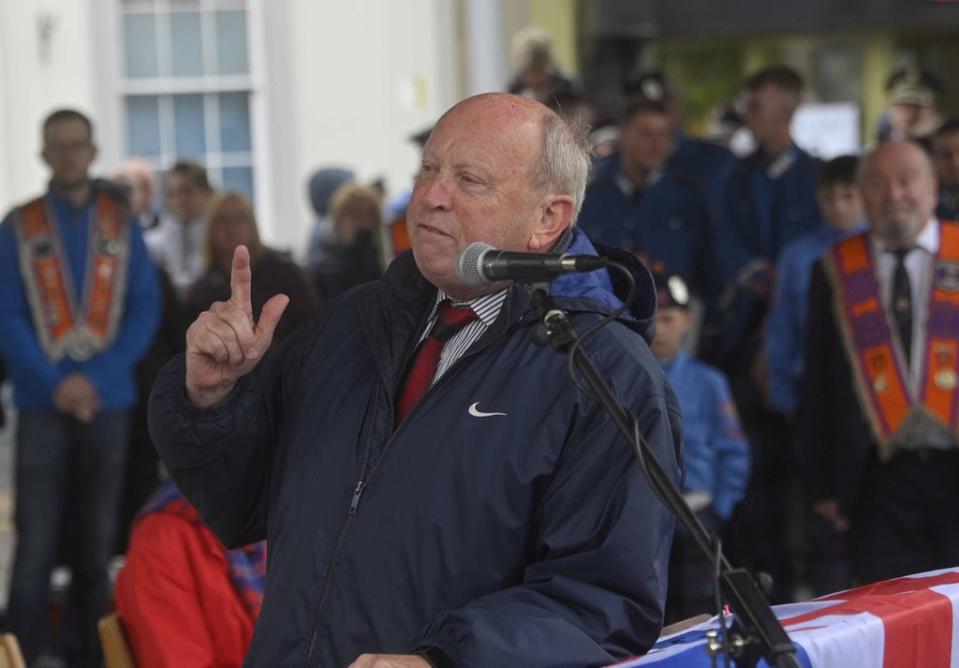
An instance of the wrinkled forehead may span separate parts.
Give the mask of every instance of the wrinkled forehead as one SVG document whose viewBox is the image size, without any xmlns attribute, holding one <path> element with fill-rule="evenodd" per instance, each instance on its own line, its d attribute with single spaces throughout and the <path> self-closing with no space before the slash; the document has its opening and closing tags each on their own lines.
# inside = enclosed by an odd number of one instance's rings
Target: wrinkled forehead
<svg viewBox="0 0 959 668">
<path fill-rule="evenodd" d="M 542 114 L 537 108 L 529 106 L 524 99 L 511 96 L 500 96 L 489 98 L 484 96 L 459 103 L 442 116 L 434 129 L 427 146 L 436 147 L 442 141 L 504 147 L 513 146 L 522 149 L 538 145 L 542 131 Z"/>
<path fill-rule="evenodd" d="M 436 126 L 424 151 L 426 157 L 459 165 L 473 165 L 504 176 L 511 176 L 530 170 L 540 153 L 541 131 L 537 123 L 527 120 L 509 120 L 474 114 L 460 114 L 446 118 Z"/>
</svg>

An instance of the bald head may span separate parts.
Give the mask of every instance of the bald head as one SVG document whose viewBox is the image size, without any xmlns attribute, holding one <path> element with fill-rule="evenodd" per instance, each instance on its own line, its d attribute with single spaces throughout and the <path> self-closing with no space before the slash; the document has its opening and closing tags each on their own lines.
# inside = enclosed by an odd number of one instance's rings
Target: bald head
<svg viewBox="0 0 959 668">
<path fill-rule="evenodd" d="M 465 114 L 476 114 L 492 123 L 492 127 L 498 127 L 502 129 L 508 129 L 513 126 L 529 122 L 534 124 L 541 123 L 543 118 L 547 115 L 553 113 L 548 107 L 532 99 L 505 93 L 484 93 L 464 99 L 453 106 L 442 115 L 436 125 L 440 125 L 447 118 Z"/>
<path fill-rule="evenodd" d="M 521 97 L 503 94 L 485 94 L 459 102 L 439 119 L 425 147 L 409 208 L 408 219 L 414 256 L 422 274 L 452 297 L 468 297 L 455 272 L 457 254 L 472 242 L 481 241 L 500 249 L 527 252 L 545 252 L 552 248 L 563 232 L 571 226 L 582 198 L 589 167 L 587 146 L 562 118 L 540 103 Z"/>
<path fill-rule="evenodd" d="M 574 202 L 574 223 L 582 204 L 591 165 L 589 144 L 585 129 L 574 125 L 541 103 L 526 97 L 501 93 L 487 93 L 465 99 L 452 107 L 439 119 L 438 124 L 448 117 L 465 116 L 476 132 L 489 132 L 517 142 L 525 148 L 521 159 L 528 167 L 528 181 L 531 188 L 538 192 L 551 191 L 572 197 Z"/>
<path fill-rule="evenodd" d="M 465 134 L 482 137 L 498 150 L 505 152 L 514 165 L 523 165 L 529 171 L 538 157 L 539 144 L 545 117 L 553 112 L 543 105 L 533 100 L 513 95 L 497 93 L 489 93 L 468 98 L 456 104 L 440 117 L 425 148 L 436 148 L 437 130 L 447 130 L 438 136 L 447 139 Z"/>
<path fill-rule="evenodd" d="M 859 168 L 859 183 L 871 233 L 891 247 L 905 247 L 913 244 L 933 215 L 936 205 L 938 187 L 931 160 L 925 150 L 915 143 L 908 141 L 889 141 L 881 144 L 864 158 Z"/>
</svg>

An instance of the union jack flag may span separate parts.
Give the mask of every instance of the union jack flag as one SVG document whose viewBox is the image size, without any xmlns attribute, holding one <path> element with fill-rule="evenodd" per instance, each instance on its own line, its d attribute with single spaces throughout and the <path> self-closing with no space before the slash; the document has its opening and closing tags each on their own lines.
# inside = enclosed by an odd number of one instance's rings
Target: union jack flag
<svg viewBox="0 0 959 668">
<path fill-rule="evenodd" d="M 881 582 L 841 592 L 807 602 L 774 606 L 774 611 L 796 646 L 800 664 L 812 668 L 856 668 L 860 667 L 905 668 L 959 668 L 959 568 L 928 572 Z M 711 663 L 705 651 L 706 632 L 719 626 L 715 618 L 686 630 L 661 638 L 647 655 L 616 664 L 616 668 L 630 668 L 634 666 L 653 666 L 660 668 L 710 667 Z"/>
</svg>

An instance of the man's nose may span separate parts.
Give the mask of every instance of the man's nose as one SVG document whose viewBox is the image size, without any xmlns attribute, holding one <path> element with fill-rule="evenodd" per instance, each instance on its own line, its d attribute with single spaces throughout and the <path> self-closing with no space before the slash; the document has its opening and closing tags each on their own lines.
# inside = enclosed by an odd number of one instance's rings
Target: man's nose
<svg viewBox="0 0 959 668">
<path fill-rule="evenodd" d="M 446 209 L 450 208 L 452 199 L 449 179 L 445 175 L 437 174 L 426 186 L 423 195 L 422 200 L 429 208 L 436 209 Z"/>
<path fill-rule="evenodd" d="M 886 194 L 888 199 L 895 201 L 902 199 L 905 193 L 905 189 L 901 185 L 894 182 L 891 182 L 887 187 L 887 192 Z"/>
</svg>

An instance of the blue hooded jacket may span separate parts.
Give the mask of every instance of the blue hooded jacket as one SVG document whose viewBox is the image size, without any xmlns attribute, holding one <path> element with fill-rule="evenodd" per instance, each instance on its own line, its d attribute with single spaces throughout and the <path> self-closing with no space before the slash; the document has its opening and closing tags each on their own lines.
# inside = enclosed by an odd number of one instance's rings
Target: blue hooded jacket
<svg viewBox="0 0 959 668">
<path fill-rule="evenodd" d="M 711 509 L 723 522 L 729 519 L 736 505 L 744 495 L 749 478 L 750 456 L 749 446 L 740 424 L 728 382 L 719 371 L 681 352 L 677 357 L 662 365 L 678 397 L 683 414 L 685 476 L 682 491 L 707 492 L 712 496 Z"/>
<path fill-rule="evenodd" d="M 265 600 L 246 663 L 252 666 L 345 666 L 363 652 L 406 653 L 433 647 L 458 666 L 599 666 L 646 651 L 656 639 L 661 626 L 673 521 L 644 479 L 631 448 L 596 402 L 579 391 L 567 376 L 565 356 L 530 341 L 531 314 L 526 289 L 513 285 L 496 324 L 435 384 L 399 427 L 393 428 L 393 405 L 403 370 L 411 356 L 436 293 L 407 253 L 395 260 L 383 279 L 348 291 L 282 343 L 215 408 L 195 409 L 184 396 L 184 358 L 172 360 L 157 380 L 150 403 L 150 430 L 166 465 L 182 491 L 228 547 L 268 538 L 269 562 Z M 621 319 L 584 341 L 583 348 L 637 420 L 657 459 L 677 482 L 680 476 L 680 416 L 675 397 L 647 346 L 656 302 L 651 277 L 637 262 L 640 286 L 635 319 Z M 618 303 L 605 271 L 556 280 L 553 292 L 579 332 Z M 570 252 L 590 251 L 585 235 L 576 233 Z M 477 401 L 481 411 L 506 414 L 476 417 L 467 410 Z"/>
<path fill-rule="evenodd" d="M 72 373 L 82 373 L 96 387 L 103 411 L 122 411 L 131 408 L 138 398 L 134 372 L 137 363 L 149 346 L 160 319 L 160 291 L 154 266 L 143 239 L 140 225 L 130 216 L 127 221 L 130 234 L 123 307 L 117 334 L 110 346 L 82 362 L 66 357 L 56 362 L 50 360 L 40 345 L 20 265 L 20 250 L 14 228 L 15 210 L 0 224 L 0 356 L 5 358 L 14 388 L 14 403 L 20 410 L 55 411 L 53 394 L 61 381 Z M 84 286 L 87 269 L 90 227 L 94 209 L 93 199 L 81 207 L 76 207 L 64 198 L 51 192 L 47 196 L 64 251 L 72 286 Z M 97 180 L 93 185 L 95 193 L 108 186 Z M 83 295 L 73 294 L 74 300 L 81 301 Z"/>
</svg>

